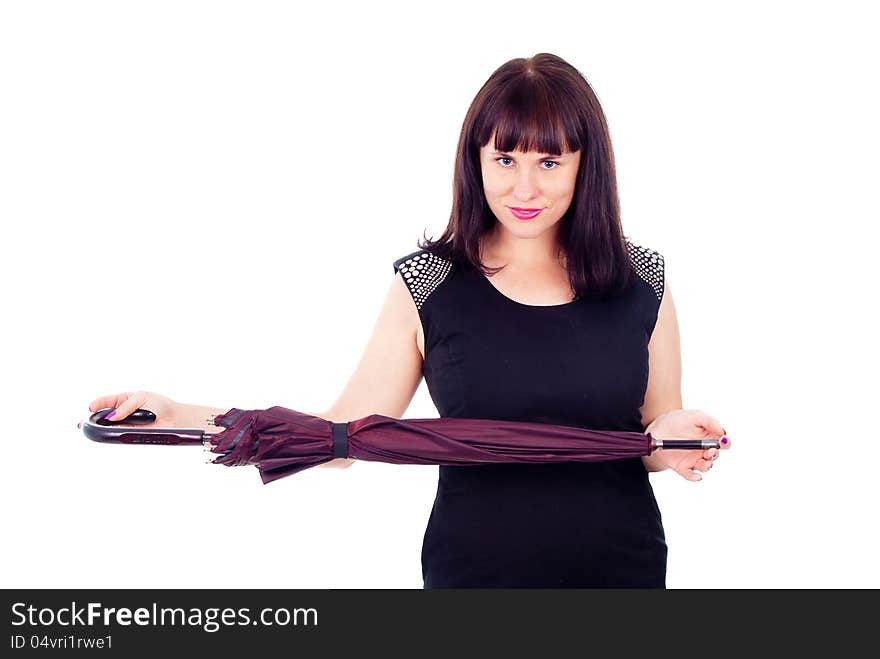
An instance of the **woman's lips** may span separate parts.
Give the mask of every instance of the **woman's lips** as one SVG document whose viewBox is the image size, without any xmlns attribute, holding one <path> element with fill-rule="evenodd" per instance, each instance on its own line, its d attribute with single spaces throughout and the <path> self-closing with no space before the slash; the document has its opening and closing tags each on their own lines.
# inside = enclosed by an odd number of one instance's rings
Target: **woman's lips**
<svg viewBox="0 0 880 659">
<path fill-rule="evenodd" d="M 528 209 L 512 207 L 508 207 L 512 214 L 519 219 L 527 220 L 532 219 L 538 215 L 543 209 Z"/>
</svg>

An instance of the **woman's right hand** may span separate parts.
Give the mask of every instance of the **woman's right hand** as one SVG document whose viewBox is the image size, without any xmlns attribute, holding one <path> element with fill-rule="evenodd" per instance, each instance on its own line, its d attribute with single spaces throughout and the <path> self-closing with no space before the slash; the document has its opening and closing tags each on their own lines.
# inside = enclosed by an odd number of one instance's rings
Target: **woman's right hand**
<svg viewBox="0 0 880 659">
<path fill-rule="evenodd" d="M 193 428 L 197 427 L 208 428 L 212 427 L 205 418 L 200 418 L 197 406 L 180 403 L 158 393 L 142 391 L 120 393 L 98 397 L 89 404 L 89 410 L 93 413 L 105 408 L 112 408 L 116 412 L 108 420 L 118 422 L 122 425 L 126 425 L 124 419 L 130 415 L 138 409 L 146 409 L 152 412 L 156 417 L 155 421 L 147 425 L 159 427 L 186 427 Z"/>
</svg>

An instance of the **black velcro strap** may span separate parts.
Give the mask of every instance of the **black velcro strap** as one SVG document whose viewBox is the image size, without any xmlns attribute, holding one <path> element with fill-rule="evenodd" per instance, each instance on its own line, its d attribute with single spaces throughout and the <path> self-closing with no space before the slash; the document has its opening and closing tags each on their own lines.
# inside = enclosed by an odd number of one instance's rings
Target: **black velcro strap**
<svg viewBox="0 0 880 659">
<path fill-rule="evenodd" d="M 333 458 L 348 458 L 348 422 L 332 424 L 333 439 Z"/>
</svg>

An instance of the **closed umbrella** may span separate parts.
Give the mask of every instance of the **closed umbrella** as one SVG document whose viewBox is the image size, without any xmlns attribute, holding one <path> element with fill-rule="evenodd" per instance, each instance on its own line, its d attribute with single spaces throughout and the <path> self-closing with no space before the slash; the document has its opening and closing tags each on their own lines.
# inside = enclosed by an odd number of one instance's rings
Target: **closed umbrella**
<svg viewBox="0 0 880 659">
<path fill-rule="evenodd" d="M 395 464 L 468 465 L 495 463 L 514 463 L 593 462 L 647 456 L 657 449 L 696 449 L 719 448 L 719 441 L 711 439 L 660 439 L 648 433 L 628 431 L 606 431 L 541 423 L 503 420 L 450 418 L 398 419 L 377 414 L 346 422 L 335 422 L 279 406 L 250 410 L 235 408 L 213 418 L 213 423 L 225 429 L 217 433 L 205 433 L 202 429 L 124 428 L 113 426 L 127 421 L 99 421 L 103 410 L 82 425 L 86 436 L 99 442 L 200 444 L 217 456 L 211 462 L 228 466 L 256 465 L 264 484 L 337 458 L 349 458 Z M 138 410 L 139 419 L 149 419 L 149 411 Z"/>
</svg>

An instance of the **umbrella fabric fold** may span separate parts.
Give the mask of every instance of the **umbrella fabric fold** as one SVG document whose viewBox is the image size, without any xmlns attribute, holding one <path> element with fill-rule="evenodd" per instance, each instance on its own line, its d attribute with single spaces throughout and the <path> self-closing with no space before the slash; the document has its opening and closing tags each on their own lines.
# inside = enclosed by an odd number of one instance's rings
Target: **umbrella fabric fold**
<svg viewBox="0 0 880 659">
<path fill-rule="evenodd" d="M 649 433 L 622 431 L 605 431 L 540 423 L 485 419 L 440 418 L 400 419 L 375 414 L 344 423 L 338 423 L 283 407 L 276 406 L 261 410 L 246 410 L 234 408 L 214 418 L 214 424 L 226 428 L 205 441 L 205 449 L 220 455 L 210 462 L 230 466 L 256 465 L 264 484 L 340 457 L 395 464 L 466 465 L 494 463 L 546 463 L 572 461 L 590 462 L 647 456 L 653 452 L 653 439 Z"/>
</svg>

